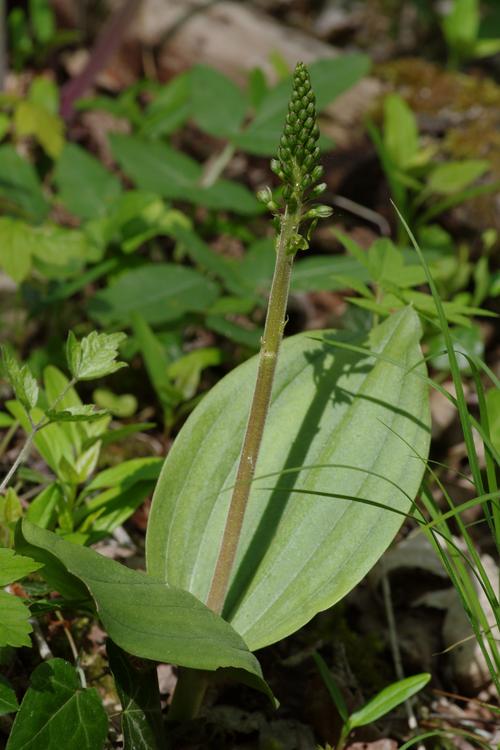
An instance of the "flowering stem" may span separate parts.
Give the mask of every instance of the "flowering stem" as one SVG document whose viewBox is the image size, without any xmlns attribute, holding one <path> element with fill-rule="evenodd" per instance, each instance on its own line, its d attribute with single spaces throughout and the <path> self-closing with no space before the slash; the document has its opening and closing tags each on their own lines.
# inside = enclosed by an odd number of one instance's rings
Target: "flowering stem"
<svg viewBox="0 0 500 750">
<path fill-rule="evenodd" d="M 301 216 L 301 207 L 299 203 L 292 213 L 286 209 L 281 219 L 281 229 L 277 243 L 276 260 L 259 360 L 258 372 L 235 483 L 217 561 L 207 602 L 208 606 L 219 614 L 222 610 L 236 554 L 246 508 L 260 448 L 269 407 L 279 348 L 283 335 L 294 253 L 290 251 L 290 246 L 297 231 Z"/>
</svg>

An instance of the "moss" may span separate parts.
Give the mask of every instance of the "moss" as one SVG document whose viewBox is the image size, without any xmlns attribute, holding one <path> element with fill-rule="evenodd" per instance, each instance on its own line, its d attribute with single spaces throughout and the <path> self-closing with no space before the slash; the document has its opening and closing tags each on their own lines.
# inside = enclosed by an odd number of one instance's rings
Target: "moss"
<svg viewBox="0 0 500 750">
<path fill-rule="evenodd" d="M 421 133 L 431 135 L 438 148 L 438 155 L 450 160 L 473 159 L 488 159 L 492 165 L 488 180 L 500 180 L 500 85 L 481 73 L 472 75 L 446 70 L 431 62 L 418 58 L 403 58 L 379 65 L 376 69 L 377 75 L 393 90 L 397 91 L 404 97 L 418 117 Z M 492 227 L 500 228 L 500 222 L 493 195 L 486 195 L 468 202 L 460 207 L 461 220 L 480 231 Z"/>
</svg>

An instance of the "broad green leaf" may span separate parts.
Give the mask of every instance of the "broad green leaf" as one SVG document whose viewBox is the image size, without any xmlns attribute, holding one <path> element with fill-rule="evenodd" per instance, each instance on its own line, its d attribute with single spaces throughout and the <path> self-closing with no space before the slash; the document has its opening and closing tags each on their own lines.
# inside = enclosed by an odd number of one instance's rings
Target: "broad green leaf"
<svg viewBox="0 0 500 750">
<path fill-rule="evenodd" d="M 44 369 L 43 376 L 45 394 L 49 408 L 53 408 L 54 403 L 61 410 L 68 408 L 78 408 L 82 406 L 82 402 L 75 388 L 70 386 L 68 378 L 56 366 L 50 365 Z M 79 454 L 81 450 L 83 441 L 88 437 L 88 431 L 84 423 L 79 424 L 71 423 L 61 424 L 60 428 L 74 447 L 75 453 Z"/>
<path fill-rule="evenodd" d="M 480 5 L 478 0 L 454 0 L 451 9 L 444 18 L 442 24 L 443 31 L 447 42 L 451 49 L 456 52 L 459 57 L 463 56 L 468 56 L 471 52 L 478 35 L 480 20 Z"/>
<path fill-rule="evenodd" d="M 30 20 L 32 29 L 37 41 L 43 45 L 49 44 L 53 40 L 56 33 L 56 24 L 54 11 L 50 4 L 45 0 L 30 0 L 29 4 Z M 30 90 L 30 97 L 32 93 Z"/>
<path fill-rule="evenodd" d="M 119 345 L 126 339 L 126 334 L 120 332 L 109 334 L 93 331 L 78 342 L 72 331 L 69 330 L 66 347 L 66 356 L 70 372 L 76 380 L 90 380 L 100 378 L 113 373 L 123 367 L 128 366 L 123 362 L 117 361 Z M 74 406 L 67 409 L 83 408 Z"/>
<path fill-rule="evenodd" d="M 27 364 L 21 366 L 8 347 L 2 345 L 1 350 L 3 370 L 5 376 L 14 391 L 16 397 L 26 410 L 28 411 L 37 404 L 39 393 L 39 387 Z"/>
<path fill-rule="evenodd" d="M 109 204 L 121 194 L 121 184 L 117 177 L 111 173 L 93 156 L 81 147 L 75 144 L 67 143 L 58 159 L 54 173 L 54 180 L 59 192 L 59 197 L 67 209 L 76 216 L 82 219 L 91 219 L 101 216 L 107 212 Z"/>
<path fill-rule="evenodd" d="M 324 343 L 305 334 L 285 340 L 279 359 L 270 412 L 244 522 L 236 563 L 224 614 L 253 650 L 262 647 L 295 631 L 318 612 L 336 603 L 362 579 L 387 547 L 400 526 L 402 516 L 390 511 L 408 512 L 425 470 L 408 445 L 425 457 L 429 441 L 429 407 L 419 346 L 420 327 L 417 315 L 408 307 L 377 327 L 367 337 L 344 334 L 346 340 L 370 347 L 378 358 L 329 347 L 326 334 Z M 257 362 L 255 358 L 232 371 L 203 400 L 184 425 L 167 457 L 154 497 L 147 535 L 148 572 L 205 600 L 209 589 L 227 512 L 256 375 Z M 388 510 L 368 506 L 359 501 L 367 498 L 388 506 Z M 289 469 L 283 476 L 264 476 Z M 314 493 L 336 493 L 327 497 Z"/>
<path fill-rule="evenodd" d="M 429 192 L 444 195 L 451 195 L 465 189 L 488 171 L 491 165 L 487 160 L 470 160 L 448 162 L 437 166 L 430 174 L 426 184 L 426 188 Z"/>
<path fill-rule="evenodd" d="M 123 488 L 140 481 L 153 481 L 157 479 L 161 468 L 162 459 L 154 457 L 130 459 L 108 469 L 101 471 L 87 486 L 85 490 L 85 494 L 100 489 L 114 487 L 119 485 Z"/>
<path fill-rule="evenodd" d="M 136 397 L 132 394 L 116 394 L 109 390 L 100 388 L 94 391 L 92 397 L 94 402 L 103 409 L 120 418 L 128 418 L 133 416 L 137 410 L 138 403 Z"/>
<path fill-rule="evenodd" d="M 35 446 L 52 471 L 57 474 L 60 463 L 63 456 L 73 456 L 73 446 L 71 440 L 63 429 L 64 425 L 51 424 L 41 430 L 37 434 L 34 441 Z M 20 423 L 24 431 L 28 434 L 32 431 L 26 412 L 18 401 L 8 401 L 6 405 L 9 410 Z M 35 423 L 41 421 L 45 416 L 43 411 L 39 408 L 31 409 L 31 417 Z"/>
<path fill-rule="evenodd" d="M 16 581 L 39 569 L 41 565 L 33 560 L 21 555 L 16 555 L 13 550 L 5 548 L 0 548 L 0 586 L 3 587 Z"/>
<path fill-rule="evenodd" d="M 379 693 L 360 709 L 352 714 L 349 719 L 349 725 L 352 729 L 372 723 L 392 710 L 397 706 L 421 690 L 431 680 L 431 675 L 427 673 L 421 673 L 394 683 L 383 690 Z"/>
<path fill-rule="evenodd" d="M 414 114 L 403 98 L 398 94 L 390 94 L 384 98 L 384 130 L 383 135 L 385 148 L 394 165 L 404 172 L 411 164 L 417 153 L 419 146 L 419 139 L 417 122 Z"/>
<path fill-rule="evenodd" d="M 87 538 L 87 543 L 91 544 L 108 535 L 130 517 L 151 493 L 154 487 L 154 483 L 150 481 L 138 481 L 132 485 L 116 486 L 102 492 L 78 508 L 74 515 L 74 520 L 79 532 L 85 534 Z"/>
<path fill-rule="evenodd" d="M 324 290 L 329 291 L 342 289 L 346 286 L 338 280 L 338 276 L 348 276 L 356 279 L 360 282 L 368 281 L 369 276 L 365 269 L 355 260 L 346 256 L 338 255 L 320 256 L 301 258 L 296 264 L 291 286 L 293 291 L 319 291 Z"/>
<path fill-rule="evenodd" d="M 34 222 L 40 222 L 46 217 L 49 207 L 43 194 L 40 182 L 32 165 L 18 154 L 12 145 L 0 146 L 0 203 L 4 213 L 20 216 Z"/>
<path fill-rule="evenodd" d="M 261 339 L 263 334 L 263 329 L 259 327 L 252 328 L 248 328 L 238 324 L 219 315 L 208 315 L 205 320 L 205 325 L 210 329 L 236 343 L 254 350 L 259 348 Z"/>
<path fill-rule="evenodd" d="M 167 662 L 196 669 L 213 670 L 226 666 L 241 668 L 260 678 L 261 672 L 259 664 L 242 639 L 225 620 L 218 616 L 188 592 L 167 585 L 163 582 L 148 575 L 128 568 L 87 548 L 67 542 L 56 535 L 24 521 L 16 528 L 16 548 L 31 555 L 45 564 L 44 575 L 51 583 L 52 571 L 50 564 L 55 562 L 72 576 L 82 582 L 92 595 L 100 618 L 111 639 L 125 651 L 141 658 Z"/>
<path fill-rule="evenodd" d="M 61 118 L 34 102 L 29 100 L 23 100 L 16 107 L 14 113 L 14 126 L 18 136 L 34 136 L 48 155 L 53 159 L 57 159 L 63 149 L 64 143 L 64 124 Z"/>
<path fill-rule="evenodd" d="M 154 192 L 166 198 L 183 200 L 215 209 L 225 209 L 249 215 L 261 212 L 260 205 L 251 192 L 241 184 L 226 180 L 219 180 L 210 187 L 199 187 L 202 176 L 202 167 L 188 156 L 163 143 L 148 140 L 134 136 L 119 135 L 115 134 L 110 139 L 113 155 L 124 171 L 136 184 L 142 190 Z"/>
<path fill-rule="evenodd" d="M 122 707 L 121 723 L 124 740 L 124 750 L 162 750 L 166 745 L 164 732 L 157 673 L 155 664 L 145 662 L 133 664 L 131 658 L 111 641 L 107 640 L 107 650 L 110 666 Z"/>
<path fill-rule="evenodd" d="M 55 225 L 47 224 L 32 229 L 32 253 L 33 263 L 40 272 L 49 279 L 62 279 L 73 276 L 80 272 L 84 265 L 90 261 L 96 261 L 100 259 L 100 250 L 88 242 L 84 233 L 76 229 L 69 229 Z"/>
<path fill-rule="evenodd" d="M 227 137 L 237 132 L 245 116 L 247 108 L 246 98 L 239 87 L 223 74 L 207 66 L 197 65 L 190 72 L 191 92 L 191 115 L 199 127 L 206 132 L 218 138 Z"/>
<path fill-rule="evenodd" d="M 242 133 L 232 137 L 233 142 L 248 152 L 266 156 L 275 154 L 283 128 L 291 87 L 291 76 L 268 92 L 262 99 L 254 120 Z M 355 53 L 317 61 L 308 66 L 317 100 L 318 110 L 322 110 L 342 93 L 350 88 L 368 73 L 370 66 L 370 59 L 365 55 Z"/>
<path fill-rule="evenodd" d="M 82 232 L 52 225 L 32 226 L 15 218 L 4 217 L 0 219 L 0 242 L 2 246 L 2 253 L 0 264 L 15 281 L 20 282 L 27 277 L 33 264 L 45 277 L 57 279 L 73 275 L 80 270 L 84 263 L 95 258 L 93 249 Z"/>
<path fill-rule="evenodd" d="M 57 84 L 49 78 L 44 76 L 39 76 L 34 78 L 29 90 L 29 100 L 37 104 L 54 115 L 58 115 L 60 101 L 59 100 L 59 90 Z M 46 0 L 41 0 L 44 4 Z"/>
<path fill-rule="evenodd" d="M 6 679 L 0 675 L 0 716 L 10 713 L 16 712 L 19 708 L 15 692 L 14 691 Z"/>
<path fill-rule="evenodd" d="M 14 419 L 4 412 L 0 412 L 0 429 L 5 429 L 11 427 L 14 423 Z"/>
<path fill-rule="evenodd" d="M 26 512 L 26 518 L 31 522 L 43 528 L 49 528 L 55 520 L 58 508 L 61 507 L 64 499 L 61 487 L 58 483 L 53 482 L 42 490 L 30 504 Z"/>
<path fill-rule="evenodd" d="M 46 411 L 47 418 L 52 422 L 87 422 L 99 420 L 104 416 L 106 416 L 107 412 L 102 410 L 96 410 L 93 404 L 88 405 L 74 406 L 67 407 L 63 409 L 52 410 L 50 409 Z"/>
<path fill-rule="evenodd" d="M 152 138 L 158 138 L 172 133 L 186 121 L 190 112 L 190 73 L 186 72 L 177 76 L 167 84 L 162 87 L 159 93 L 143 113 L 140 125 L 140 134 Z"/>
<path fill-rule="evenodd" d="M 7 750 L 60 750 L 99 750 L 104 747 L 107 734 L 107 716 L 96 688 L 82 688 L 76 670 L 67 661 L 57 658 L 40 664 L 31 675 L 31 685 L 25 695 L 18 712 L 7 744 Z"/>
<path fill-rule="evenodd" d="M 2 248 L 2 252 L 0 258 L 0 265 L 7 274 L 16 282 L 21 282 L 28 276 L 31 269 L 32 253 L 32 235 L 29 227 L 23 223 L 3 216 L 0 220 L 0 240 Z"/>
<path fill-rule="evenodd" d="M 470 327 L 458 327 L 450 328 L 450 332 L 453 338 L 453 343 L 458 365 L 461 371 L 468 374 L 471 372 L 470 363 L 466 355 L 479 357 L 483 357 L 484 353 L 484 344 L 479 326 L 474 325 Z M 449 359 L 443 334 L 441 332 L 428 338 L 428 353 L 430 357 L 430 363 L 436 370 L 448 372 L 450 371 Z"/>
<path fill-rule="evenodd" d="M 164 202 L 159 196 L 152 193 L 135 190 L 130 190 L 117 197 L 108 209 L 105 217 L 86 224 L 86 230 L 94 237 L 96 242 L 106 246 L 112 243 L 120 246 L 124 253 L 132 253 L 151 238 L 162 235 L 170 236 L 177 226 L 189 226 L 189 219 L 181 212 L 167 207 Z"/>
<path fill-rule="evenodd" d="M 103 324 L 117 323 L 130 325 L 134 313 L 139 313 L 147 323 L 156 324 L 172 321 L 189 312 L 202 312 L 210 306 L 219 294 L 216 285 L 191 268 L 168 263 L 157 263 L 147 265 L 122 274 L 105 289 L 95 294 L 88 307 L 91 316 Z"/>
<path fill-rule="evenodd" d="M 5 494 L 0 495 L 0 544 L 10 548 L 13 542 L 13 534 L 17 520 L 23 516 L 23 507 L 19 498 L 16 492 L 12 487 L 8 487 Z"/>
<path fill-rule="evenodd" d="M 0 647 L 9 646 L 17 648 L 24 646 L 30 647 L 32 645 L 28 634 L 33 630 L 29 621 L 30 613 L 28 607 L 21 598 L 0 589 Z"/>
<path fill-rule="evenodd" d="M 225 287 L 237 294 L 243 294 L 247 292 L 246 286 L 242 286 L 241 279 L 237 263 L 231 259 L 226 258 L 217 253 L 194 232 L 190 229 L 185 227 L 176 227 L 172 233 L 183 249 L 197 266 L 204 271 L 214 274 L 223 282 Z"/>
<path fill-rule="evenodd" d="M 182 395 L 185 400 L 192 398 L 195 394 L 198 388 L 203 370 L 208 367 L 220 364 L 222 360 L 222 354 L 221 350 L 215 347 L 205 347 L 191 351 L 169 365 L 167 372 L 174 382 L 174 386 Z"/>
</svg>

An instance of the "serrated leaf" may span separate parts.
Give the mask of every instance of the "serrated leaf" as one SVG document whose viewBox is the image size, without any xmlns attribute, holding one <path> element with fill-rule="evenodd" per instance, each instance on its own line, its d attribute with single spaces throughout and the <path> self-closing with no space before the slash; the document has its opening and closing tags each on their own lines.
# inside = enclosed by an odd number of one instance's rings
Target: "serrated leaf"
<svg viewBox="0 0 500 750">
<path fill-rule="evenodd" d="M 103 748 L 107 734 L 107 716 L 96 688 L 82 688 L 76 670 L 67 662 L 61 659 L 52 659 L 39 665 L 31 675 L 31 685 L 25 695 L 11 731 L 6 750 L 61 750 L 99 750 Z"/>
<path fill-rule="evenodd" d="M 427 388 L 421 378 L 420 325 L 415 311 L 408 307 L 371 331 L 368 338 L 345 333 L 345 340 L 366 346 L 385 359 L 340 351 L 303 334 L 284 341 L 279 360 L 270 411 L 256 472 L 258 477 L 289 470 L 287 474 L 254 480 L 246 512 L 236 561 L 224 614 L 253 650 L 264 646 L 295 631 L 313 616 L 342 598 L 369 570 L 389 544 L 403 520 L 397 512 L 408 512 L 425 470 L 406 444 L 425 457 L 429 442 L 429 418 Z M 222 535 L 256 375 L 257 362 L 255 358 L 232 371 L 203 400 L 184 425 L 168 455 L 154 495 L 147 536 L 147 562 L 150 573 L 205 600 L 209 590 Z M 372 498 L 390 509 L 369 507 L 358 500 Z M 337 467 L 300 470 L 300 466 L 335 465 Z M 338 493 L 340 497 L 321 497 L 315 493 Z"/>
<path fill-rule="evenodd" d="M 5 346 L 0 347 L 2 358 L 3 369 L 6 377 L 13 389 L 16 397 L 26 410 L 29 411 L 35 406 L 38 400 L 39 390 L 38 384 L 31 372 L 26 364 L 21 366 L 13 355 L 9 348 Z"/>
<path fill-rule="evenodd" d="M 388 713 L 397 706 L 421 690 L 431 680 L 431 675 L 426 673 L 421 673 L 394 683 L 383 690 L 379 693 L 360 709 L 352 714 L 349 719 L 349 725 L 351 729 L 370 724 Z"/>
<path fill-rule="evenodd" d="M 269 694 L 268 688 L 262 680 L 260 666 L 242 639 L 225 620 L 218 616 L 187 591 L 168 586 L 163 582 L 148 575 L 128 568 L 87 548 L 70 543 L 50 532 L 39 528 L 25 520 L 16 527 L 16 548 L 45 564 L 43 576 L 63 594 L 60 588 L 62 572 L 70 579 L 65 581 L 75 590 L 74 581 L 90 592 L 94 600 L 99 617 L 112 640 L 126 651 L 138 657 L 171 663 L 196 669 L 213 670 L 228 666 L 244 669 L 260 680 L 262 690 Z"/>
<path fill-rule="evenodd" d="M 120 344 L 127 338 L 125 333 L 115 333 L 111 334 L 92 332 L 78 342 L 71 330 L 68 335 L 66 347 L 66 355 L 69 369 L 74 378 L 81 380 L 90 380 L 100 378 L 110 374 L 128 365 L 124 362 L 116 361 Z"/>
<path fill-rule="evenodd" d="M 24 646 L 30 647 L 32 645 L 28 634 L 33 630 L 29 622 L 30 612 L 27 606 L 22 599 L 5 591 L 0 591 L 0 647 L 7 646 L 11 646 L 17 648 Z"/>
<path fill-rule="evenodd" d="M 0 586 L 5 586 L 18 580 L 39 569 L 42 565 L 27 557 L 15 554 L 14 550 L 4 548 L 0 548 Z"/>
</svg>

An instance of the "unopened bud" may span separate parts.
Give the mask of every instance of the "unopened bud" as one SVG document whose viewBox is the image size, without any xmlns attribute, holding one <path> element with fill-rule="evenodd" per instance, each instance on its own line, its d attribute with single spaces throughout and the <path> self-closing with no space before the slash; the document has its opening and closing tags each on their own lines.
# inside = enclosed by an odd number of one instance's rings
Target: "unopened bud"
<svg viewBox="0 0 500 750">
<path fill-rule="evenodd" d="M 304 218 L 309 219 L 327 218 L 331 216 L 334 210 L 329 206 L 321 204 L 310 209 L 307 213 Z"/>
</svg>

